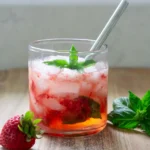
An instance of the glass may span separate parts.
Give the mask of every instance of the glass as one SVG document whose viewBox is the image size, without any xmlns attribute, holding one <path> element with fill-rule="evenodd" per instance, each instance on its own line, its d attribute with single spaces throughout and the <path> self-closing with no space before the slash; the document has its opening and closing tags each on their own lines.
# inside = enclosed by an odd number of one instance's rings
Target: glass
<svg viewBox="0 0 150 150">
<path fill-rule="evenodd" d="M 29 75 L 29 82 L 30 110 L 34 112 L 36 118 L 42 118 L 41 128 L 47 133 L 51 135 L 58 136 L 73 136 L 88 135 L 92 134 L 97 133 L 105 128 L 107 121 L 107 101 L 108 65 L 107 54 L 108 52 L 106 44 L 99 50 L 92 52 L 88 51 L 94 42 L 94 40 L 82 39 L 46 39 L 44 40 L 39 40 L 32 43 L 29 47 L 29 59 L 28 63 Z M 53 65 L 48 65 L 43 62 L 59 59 L 69 61 L 69 51 L 73 43 L 78 52 L 78 62 L 84 62 L 85 58 L 94 62 L 93 64 L 85 65 L 85 67 L 80 70 L 73 69 L 67 68 L 61 68 L 57 66 Z"/>
</svg>

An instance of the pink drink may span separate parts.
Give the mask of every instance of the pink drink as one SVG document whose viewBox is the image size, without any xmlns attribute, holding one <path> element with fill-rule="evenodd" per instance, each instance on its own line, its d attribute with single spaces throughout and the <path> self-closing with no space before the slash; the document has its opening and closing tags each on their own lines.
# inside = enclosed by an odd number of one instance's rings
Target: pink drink
<svg viewBox="0 0 150 150">
<path fill-rule="evenodd" d="M 48 66 L 44 64 L 39 60 L 35 60 L 32 64 L 31 68 L 29 70 L 29 76 L 30 98 L 30 109 L 34 112 L 36 117 L 44 119 L 41 126 L 47 133 L 53 133 L 53 131 L 58 131 L 63 134 L 63 131 L 75 131 L 88 128 L 88 129 L 97 128 L 97 126 L 99 131 L 106 125 L 107 115 L 107 72 L 108 72 L 107 68 L 104 64 L 99 62 L 96 65 L 85 68 L 83 73 L 78 72 L 77 70 L 73 70 L 65 68 L 61 69 L 57 67 L 53 66 Z M 88 117 L 87 114 L 89 113 L 88 109 L 89 105 L 83 102 L 84 96 L 90 98 L 100 105 L 100 110 L 101 118 L 96 118 Z M 81 110 L 81 107 L 83 107 L 84 111 Z M 77 120 L 75 122 L 72 120 Z"/>
<path fill-rule="evenodd" d="M 61 67 L 54 65 L 48 65 L 43 62 L 47 61 L 62 60 L 69 64 L 71 59 L 70 55 L 67 50 L 65 51 L 59 51 L 60 47 L 65 50 L 65 49 L 69 49 L 70 45 L 70 40 L 69 43 L 66 39 L 62 40 L 53 39 L 49 40 L 38 41 L 33 43 L 34 47 L 30 45 L 29 75 L 29 86 L 30 104 L 30 108 L 34 113 L 36 118 L 41 118 L 42 122 L 40 125 L 43 130 L 47 133 L 51 135 L 58 136 L 65 136 L 86 135 L 96 133 L 104 129 L 106 125 L 107 119 L 107 93 L 108 67 L 106 58 L 107 52 L 106 46 L 104 50 L 95 52 L 95 56 L 92 56 L 93 64 L 87 65 L 87 64 L 80 70 L 75 68 L 65 67 Z M 91 45 L 94 41 L 85 40 L 84 42 L 79 40 L 74 40 L 74 38 L 71 42 L 76 44 L 78 48 L 78 64 L 86 62 L 85 57 L 92 52 L 85 52 L 81 50 L 80 54 L 80 47 L 87 49 L 88 44 L 90 50 Z M 50 48 L 50 47 L 54 48 L 59 49 L 54 51 L 45 49 L 46 47 Z M 73 59 L 76 58 L 73 51 Z"/>
</svg>

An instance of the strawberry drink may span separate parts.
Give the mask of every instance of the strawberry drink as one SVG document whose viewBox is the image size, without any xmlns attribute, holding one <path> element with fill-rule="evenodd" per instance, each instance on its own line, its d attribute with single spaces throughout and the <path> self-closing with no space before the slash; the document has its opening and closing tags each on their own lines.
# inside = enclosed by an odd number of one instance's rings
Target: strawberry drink
<svg viewBox="0 0 150 150">
<path fill-rule="evenodd" d="M 89 59 L 80 54 L 80 53 L 76 47 L 75 49 L 76 43 L 73 45 L 64 55 L 57 53 L 53 54 L 52 50 L 50 55 L 46 54 L 40 58 L 36 56 L 34 59 L 29 60 L 29 84 L 30 106 L 31 111 L 34 112 L 35 118 L 42 118 L 42 122 L 40 124 L 41 128 L 47 133 L 51 135 L 58 136 L 68 136 L 83 135 L 87 135 L 99 132 L 106 126 L 107 116 L 107 87 L 108 71 L 108 67 L 106 62 L 102 60 L 96 61 L 97 53 L 95 58 Z M 106 55 L 104 50 L 104 55 Z M 37 52 L 38 54 L 41 52 Z"/>
</svg>

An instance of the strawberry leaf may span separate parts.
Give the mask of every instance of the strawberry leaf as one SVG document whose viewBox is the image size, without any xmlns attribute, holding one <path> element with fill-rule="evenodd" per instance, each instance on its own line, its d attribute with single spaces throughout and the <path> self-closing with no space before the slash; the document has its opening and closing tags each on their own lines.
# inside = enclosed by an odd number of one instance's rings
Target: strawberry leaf
<svg viewBox="0 0 150 150">
<path fill-rule="evenodd" d="M 20 118 L 20 124 L 18 125 L 18 129 L 25 134 L 26 134 L 27 138 L 27 141 L 29 141 L 33 138 L 36 138 L 36 135 L 39 134 L 40 130 L 39 126 L 36 125 L 41 122 L 41 119 L 37 119 L 33 120 L 34 116 L 33 112 L 29 111 L 24 114 L 26 115 L 22 115 Z"/>
<path fill-rule="evenodd" d="M 34 126 L 35 125 L 38 124 L 43 120 L 41 119 L 37 119 L 33 121 Z"/>
<path fill-rule="evenodd" d="M 33 112 L 29 111 L 25 113 L 24 119 L 26 120 L 30 120 L 31 119 L 32 120 L 34 116 Z"/>
<path fill-rule="evenodd" d="M 21 126 L 19 124 L 18 127 L 21 132 L 23 132 L 23 130 Z"/>
<path fill-rule="evenodd" d="M 28 134 L 29 132 L 29 125 L 27 124 L 25 124 L 23 129 L 24 133 Z"/>
</svg>

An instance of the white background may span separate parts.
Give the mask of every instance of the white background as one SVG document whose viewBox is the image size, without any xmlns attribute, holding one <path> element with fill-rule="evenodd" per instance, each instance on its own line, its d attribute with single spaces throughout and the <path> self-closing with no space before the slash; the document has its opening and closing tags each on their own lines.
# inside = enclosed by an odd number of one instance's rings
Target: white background
<svg viewBox="0 0 150 150">
<path fill-rule="evenodd" d="M 4 1 L 0 0 L 0 2 L 7 2 L 11 3 L 16 2 L 16 4 L 10 4 L 4 5 L 0 4 L 0 69 L 3 70 L 11 68 L 16 68 L 27 67 L 28 53 L 28 44 L 33 40 L 46 38 L 65 37 L 86 38 L 95 39 L 104 26 L 114 10 L 117 4 L 103 5 L 105 4 L 93 5 L 86 5 L 87 3 L 81 5 L 67 5 L 68 3 L 62 6 L 58 5 L 44 4 L 43 0 L 38 1 L 42 1 L 43 5 L 35 5 L 37 4 L 35 0 L 32 0 L 33 5 L 17 5 L 20 3 L 24 3 L 30 2 L 26 0 L 12 1 L 6 0 Z M 106 42 L 109 46 L 109 62 L 110 66 L 115 67 L 150 67 L 150 4 L 145 3 L 138 5 L 135 3 L 130 5 L 119 21 L 109 37 Z M 57 0 L 53 0 L 54 2 L 59 1 Z M 68 1 L 66 0 L 58 0 L 61 1 Z M 114 1 L 115 2 L 119 2 L 118 0 Z M 52 3 L 52 0 L 48 1 Z M 92 2 L 90 0 L 85 0 Z"/>
<path fill-rule="evenodd" d="M 39 5 L 44 4 L 42 5 L 47 4 L 58 4 L 56 5 L 63 4 L 95 4 L 108 3 L 106 4 L 115 3 L 113 2 L 117 3 L 120 1 L 118 0 L 0 0 L 0 3 L 3 4 L 41 4 Z M 127 0 L 131 3 L 150 3 L 150 0 Z"/>
</svg>

